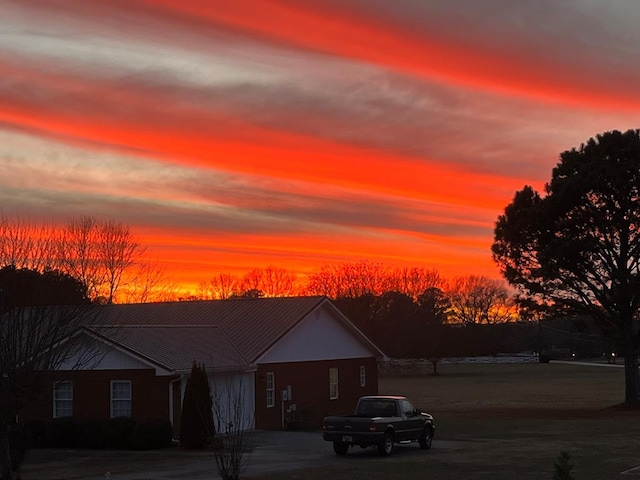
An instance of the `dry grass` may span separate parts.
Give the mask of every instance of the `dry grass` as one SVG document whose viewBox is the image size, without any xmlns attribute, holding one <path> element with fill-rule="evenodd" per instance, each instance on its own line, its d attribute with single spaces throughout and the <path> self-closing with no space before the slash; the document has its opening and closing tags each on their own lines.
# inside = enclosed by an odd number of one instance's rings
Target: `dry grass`
<svg viewBox="0 0 640 480">
<path fill-rule="evenodd" d="M 640 465 L 640 412 L 611 408 L 623 399 L 624 377 L 623 369 L 559 364 L 547 364 L 487 365 L 450 364 L 440 366 L 441 375 L 432 376 L 423 371 L 390 372 L 380 380 L 380 393 L 408 395 L 417 406 L 434 414 L 437 426 L 434 448 L 427 452 L 407 447 L 394 456 L 382 459 L 357 454 L 346 460 L 338 459 L 333 467 L 258 477 L 262 479 L 342 479 L 365 478 L 369 480 L 429 478 L 441 480 L 456 480 L 472 478 L 476 480 L 553 480 L 553 465 L 562 450 L 571 453 L 575 480 L 598 480 L 619 478 L 622 471 Z M 447 446 L 438 449 L 438 441 Z"/>
<path fill-rule="evenodd" d="M 380 381 L 380 393 L 389 394 L 396 392 L 409 396 L 417 406 L 421 406 L 436 413 L 475 411 L 485 409 L 552 410 L 604 408 L 620 402 L 624 399 L 624 372 L 622 368 L 594 367 L 555 363 L 547 364 L 532 363 L 528 364 L 440 364 L 438 370 L 441 374 L 434 376 L 429 374 L 430 368 L 417 367 L 417 374 L 412 374 L 405 369 L 401 372 L 387 371 Z"/>
</svg>

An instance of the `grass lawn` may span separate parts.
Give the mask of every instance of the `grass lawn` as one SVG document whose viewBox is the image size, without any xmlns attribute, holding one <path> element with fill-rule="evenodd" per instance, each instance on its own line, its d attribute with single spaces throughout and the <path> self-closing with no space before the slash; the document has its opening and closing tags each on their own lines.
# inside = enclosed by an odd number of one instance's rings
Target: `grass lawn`
<svg viewBox="0 0 640 480">
<path fill-rule="evenodd" d="M 596 480 L 637 477 L 620 476 L 621 472 L 640 465 L 640 410 L 632 411 L 614 407 L 624 399 L 624 369 L 552 363 L 543 364 L 441 364 L 438 376 L 429 375 L 429 369 L 404 368 L 385 372 L 380 379 L 380 393 L 408 395 L 416 406 L 434 415 L 437 427 L 433 449 L 425 452 L 413 447 L 400 448 L 392 457 L 383 458 L 355 453 L 336 459 L 335 466 L 253 477 L 264 480 L 279 479 L 344 479 L 365 478 L 369 480 L 385 479 L 490 480 L 553 480 L 554 464 L 561 450 L 570 453 L 574 480 Z"/>
</svg>

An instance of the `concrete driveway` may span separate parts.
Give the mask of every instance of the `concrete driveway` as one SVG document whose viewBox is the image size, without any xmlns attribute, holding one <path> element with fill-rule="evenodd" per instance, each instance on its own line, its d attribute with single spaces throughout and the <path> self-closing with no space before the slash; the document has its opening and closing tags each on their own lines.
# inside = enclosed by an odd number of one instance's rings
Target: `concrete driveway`
<svg viewBox="0 0 640 480">
<path fill-rule="evenodd" d="M 252 434 L 251 443 L 251 451 L 247 456 L 248 466 L 244 474 L 248 476 L 281 471 L 287 471 L 318 466 L 332 465 L 348 463 L 350 459 L 370 457 L 378 458 L 374 448 L 361 449 L 357 447 L 351 449 L 345 457 L 339 457 L 334 454 L 331 443 L 323 441 L 320 432 L 268 431 L 257 431 Z M 159 470 L 150 469 L 146 471 L 104 475 L 88 477 L 88 480 L 154 480 L 170 479 L 195 480 L 217 478 L 214 459 L 210 453 L 204 453 L 187 464 L 171 466 L 166 466 Z M 431 450 L 427 451 L 420 450 L 417 444 L 397 445 L 392 457 L 397 456 L 430 455 L 441 449 L 457 448 L 460 442 L 440 441 L 435 438 Z"/>
</svg>

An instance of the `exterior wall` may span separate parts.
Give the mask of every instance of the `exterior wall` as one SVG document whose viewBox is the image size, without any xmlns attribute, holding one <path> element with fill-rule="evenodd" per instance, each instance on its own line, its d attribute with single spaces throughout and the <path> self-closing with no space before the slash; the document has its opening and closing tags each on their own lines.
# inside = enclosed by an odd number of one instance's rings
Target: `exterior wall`
<svg viewBox="0 0 640 480">
<path fill-rule="evenodd" d="M 169 413 L 169 382 L 173 377 L 157 377 L 153 369 L 135 370 L 62 371 L 52 372 L 45 376 L 43 390 L 41 398 L 29 406 L 21 415 L 22 420 L 26 421 L 36 419 L 47 420 L 53 417 L 53 382 L 58 381 L 73 381 L 73 417 L 79 419 L 86 419 L 97 418 L 106 419 L 110 418 L 111 409 L 110 402 L 111 393 L 110 388 L 112 380 L 131 380 L 132 410 L 132 417 L 136 419 L 155 418 L 165 418 L 171 420 Z"/>
<path fill-rule="evenodd" d="M 378 383 L 377 362 L 374 357 L 363 358 L 315 361 L 309 362 L 259 364 L 256 376 L 255 396 L 256 400 L 256 429 L 264 429 L 275 430 L 283 428 L 319 427 L 324 416 L 336 414 L 348 414 L 353 412 L 358 398 L 364 395 L 373 395 L 378 393 Z M 267 408 L 266 379 L 267 372 L 273 372 L 275 376 L 275 406 Z M 329 384 L 329 369 L 332 367 L 338 368 L 339 382 L 339 394 L 337 399 L 330 399 Z M 291 400 L 281 402 L 281 392 L 291 384 Z M 360 365 L 366 368 L 366 386 L 360 387 Z M 296 411 L 291 411 L 294 404 Z"/>
</svg>

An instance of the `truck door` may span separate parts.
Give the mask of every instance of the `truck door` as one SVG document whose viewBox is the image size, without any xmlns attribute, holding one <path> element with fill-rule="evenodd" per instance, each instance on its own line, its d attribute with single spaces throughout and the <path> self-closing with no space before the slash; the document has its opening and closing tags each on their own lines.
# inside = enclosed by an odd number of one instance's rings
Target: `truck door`
<svg viewBox="0 0 640 480">
<path fill-rule="evenodd" d="M 421 415 L 416 415 L 416 411 L 410 400 L 403 399 L 401 402 L 402 415 L 406 418 L 405 422 L 405 426 L 403 429 L 402 437 L 406 440 L 413 440 L 418 438 L 422 430 L 424 422 Z"/>
</svg>

